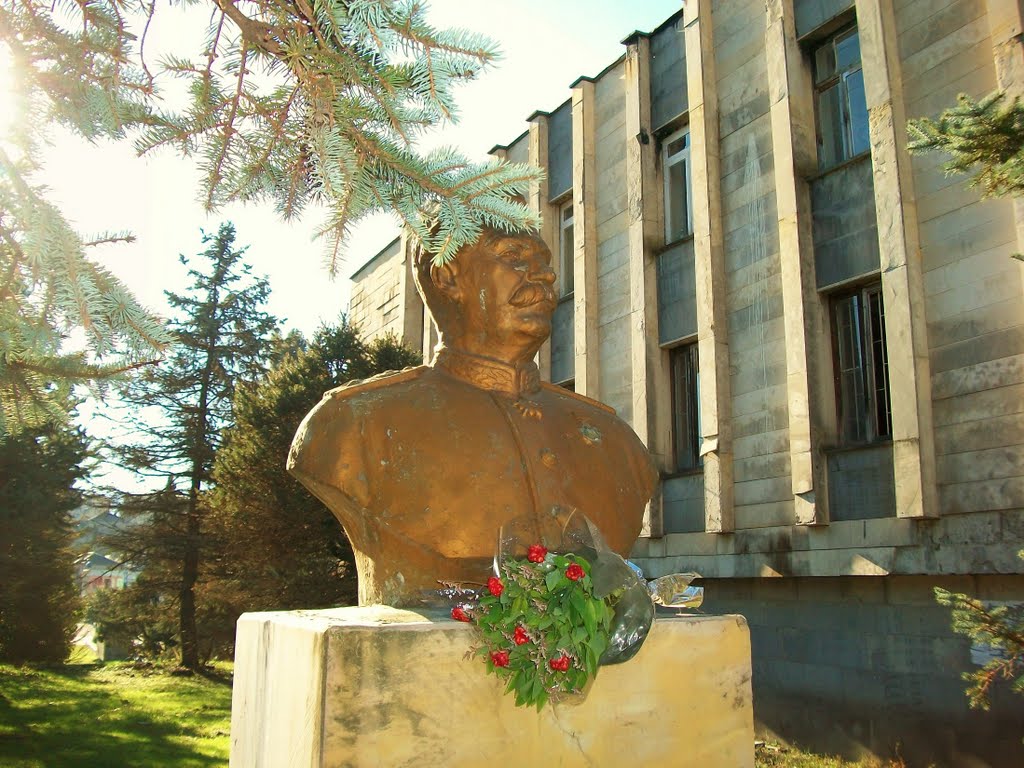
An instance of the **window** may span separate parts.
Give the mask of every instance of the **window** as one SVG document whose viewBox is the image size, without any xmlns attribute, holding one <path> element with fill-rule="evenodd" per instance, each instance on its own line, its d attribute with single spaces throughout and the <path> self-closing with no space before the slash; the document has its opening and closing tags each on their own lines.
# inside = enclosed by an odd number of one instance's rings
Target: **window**
<svg viewBox="0 0 1024 768">
<path fill-rule="evenodd" d="M 561 207 L 559 215 L 560 226 L 559 233 L 559 264 L 560 296 L 568 296 L 574 292 L 574 230 L 573 207 L 570 202 Z"/>
<path fill-rule="evenodd" d="M 830 38 L 813 50 L 813 61 L 817 123 L 818 165 L 820 170 L 824 171 L 868 151 L 870 147 L 867 112 L 858 33 L 856 27 L 849 27 Z"/>
<path fill-rule="evenodd" d="M 670 349 L 670 367 L 672 383 L 672 403 L 674 471 L 683 471 L 696 469 L 702 466 L 700 447 L 702 442 L 700 418 L 700 396 L 698 350 L 696 342 Z"/>
<path fill-rule="evenodd" d="M 687 128 L 670 136 L 664 142 L 663 151 L 665 223 L 666 244 L 674 242 L 692 234 L 692 207 L 690 198 L 691 182 L 690 153 L 690 135 Z"/>
<path fill-rule="evenodd" d="M 833 299 L 832 311 L 836 388 L 840 439 L 843 444 L 867 443 L 892 437 L 891 409 L 884 318 L 884 309 L 880 284 L 876 283 Z"/>
</svg>

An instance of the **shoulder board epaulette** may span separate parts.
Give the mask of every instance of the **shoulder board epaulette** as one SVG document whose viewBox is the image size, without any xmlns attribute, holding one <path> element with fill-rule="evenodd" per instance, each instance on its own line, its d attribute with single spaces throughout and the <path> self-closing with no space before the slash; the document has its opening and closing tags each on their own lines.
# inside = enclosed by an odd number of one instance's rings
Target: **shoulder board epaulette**
<svg viewBox="0 0 1024 768">
<path fill-rule="evenodd" d="M 581 401 L 606 411 L 614 415 L 617 413 L 614 408 L 604 403 L 571 390 L 548 382 L 542 382 L 542 386 L 546 389 Z"/>
<path fill-rule="evenodd" d="M 348 396 L 357 392 L 369 391 L 380 387 L 418 378 L 424 372 L 429 369 L 428 366 L 413 366 L 397 371 L 387 371 L 362 380 L 353 380 L 327 391 L 324 395 L 324 399 L 343 396 Z"/>
</svg>

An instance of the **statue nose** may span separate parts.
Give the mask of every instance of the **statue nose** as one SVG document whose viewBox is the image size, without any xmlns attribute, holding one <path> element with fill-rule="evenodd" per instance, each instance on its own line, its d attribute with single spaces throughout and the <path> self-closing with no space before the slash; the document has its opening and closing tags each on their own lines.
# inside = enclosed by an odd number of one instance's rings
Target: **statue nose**
<svg viewBox="0 0 1024 768">
<path fill-rule="evenodd" d="M 531 280 L 548 284 L 550 285 L 554 283 L 556 279 L 555 273 L 550 265 L 545 264 L 533 270 L 530 276 Z"/>
</svg>

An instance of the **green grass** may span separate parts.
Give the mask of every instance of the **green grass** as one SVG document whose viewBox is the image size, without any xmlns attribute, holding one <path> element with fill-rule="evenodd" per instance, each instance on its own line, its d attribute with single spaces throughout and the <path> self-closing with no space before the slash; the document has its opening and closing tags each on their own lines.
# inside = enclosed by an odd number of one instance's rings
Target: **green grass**
<svg viewBox="0 0 1024 768">
<path fill-rule="evenodd" d="M 103 665 L 73 664 L 55 668 L 37 669 L 0 665 L 0 764 L 6 768 L 104 768 L 170 766 L 177 768 L 204 768 L 208 766 L 225 766 L 228 760 L 231 693 L 230 667 L 219 667 L 208 676 L 177 677 L 161 672 L 134 669 L 130 664 Z"/>
<path fill-rule="evenodd" d="M 854 762 L 846 761 L 839 757 L 819 755 L 803 751 L 796 747 L 769 744 L 758 746 L 755 751 L 755 768 L 907 768 L 901 760 L 889 761 L 868 758 Z"/>
</svg>

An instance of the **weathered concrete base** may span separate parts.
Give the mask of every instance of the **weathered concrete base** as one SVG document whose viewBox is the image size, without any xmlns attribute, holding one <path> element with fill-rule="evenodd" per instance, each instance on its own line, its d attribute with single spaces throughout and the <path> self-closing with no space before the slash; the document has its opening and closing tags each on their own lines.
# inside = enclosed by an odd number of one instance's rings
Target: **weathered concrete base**
<svg viewBox="0 0 1024 768">
<path fill-rule="evenodd" d="M 232 716 L 231 767 L 455 766 L 551 765 L 555 766 L 670 765 L 679 768 L 753 768 L 753 723 L 749 634 L 744 618 L 736 616 L 659 618 L 639 654 L 627 664 L 603 668 L 583 701 L 546 707 L 542 712 L 515 707 L 495 677 L 486 675 L 483 662 L 464 658 L 475 636 L 470 626 L 439 617 L 379 606 L 302 612 L 244 614 L 238 622 Z"/>
</svg>

